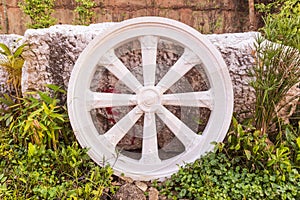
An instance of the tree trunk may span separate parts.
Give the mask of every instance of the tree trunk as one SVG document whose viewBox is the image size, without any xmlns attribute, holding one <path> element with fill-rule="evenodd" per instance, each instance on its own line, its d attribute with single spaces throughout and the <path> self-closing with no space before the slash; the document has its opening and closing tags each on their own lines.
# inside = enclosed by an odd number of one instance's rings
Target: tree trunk
<svg viewBox="0 0 300 200">
<path fill-rule="evenodd" d="M 254 0 L 250 0 L 248 1 L 249 3 L 249 29 L 251 30 L 255 30 L 256 26 L 256 22 L 255 9 L 254 4 L 255 4 Z"/>
</svg>

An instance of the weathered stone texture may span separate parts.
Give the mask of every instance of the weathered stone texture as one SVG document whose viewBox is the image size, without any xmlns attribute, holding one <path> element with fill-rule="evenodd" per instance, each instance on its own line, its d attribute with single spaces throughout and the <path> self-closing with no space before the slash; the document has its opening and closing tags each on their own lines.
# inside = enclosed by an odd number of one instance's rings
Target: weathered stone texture
<svg viewBox="0 0 300 200">
<path fill-rule="evenodd" d="M 247 33 L 225 34 L 216 35 L 218 34 L 207 35 L 208 39 L 218 48 L 222 55 L 228 67 L 230 74 L 233 86 L 234 92 L 234 112 L 243 118 L 249 117 L 254 108 L 255 98 L 255 93 L 252 87 L 248 86 L 251 80 L 247 73 L 248 70 L 254 65 L 255 61 L 253 56 L 255 37 L 258 33 L 252 32 Z"/>
<path fill-rule="evenodd" d="M 25 38 L 32 50 L 27 52 L 26 56 L 26 61 L 23 72 L 24 71 L 22 87 L 22 91 L 41 90 L 45 89 L 45 84 L 54 84 L 59 85 L 66 89 L 68 84 L 70 73 L 79 55 L 91 40 L 98 34 L 110 26 L 110 23 L 104 23 L 96 25 L 92 25 L 88 28 L 84 26 L 59 25 L 48 28 L 50 29 L 28 30 L 25 34 Z"/>
<path fill-rule="evenodd" d="M 44 84 L 56 84 L 62 86 L 65 90 L 67 87 L 70 73 L 79 55 L 87 45 L 94 37 L 102 32 L 106 28 L 112 25 L 112 23 L 105 23 L 88 26 L 71 26 L 62 25 L 54 26 L 48 29 L 34 30 L 28 30 L 25 34 L 25 38 L 30 45 L 31 49 L 26 56 L 26 61 L 24 69 L 23 92 L 27 91 L 44 89 Z M 235 99 L 235 106 L 234 111 L 238 113 L 251 110 L 255 97 L 254 92 L 248 84 L 250 79 L 247 75 L 247 69 L 253 66 L 254 60 L 252 55 L 254 39 L 256 33 L 252 32 L 246 33 L 207 35 L 208 39 L 220 50 L 225 61 L 229 69 L 233 83 Z M 243 114 L 244 117 L 248 115 Z"/>
<path fill-rule="evenodd" d="M 28 30 L 24 37 L 17 35 L 0 35 L 0 42 L 10 45 L 20 37 L 30 45 L 30 51 L 27 51 L 25 55 L 26 62 L 23 70 L 22 91 L 45 90 L 45 84 L 56 84 L 62 86 L 66 91 L 71 71 L 79 55 L 93 38 L 100 34 L 104 30 L 115 23 L 102 23 L 89 26 L 56 25 L 47 29 L 32 30 Z M 250 79 L 246 71 L 254 65 L 253 50 L 253 46 L 257 32 L 246 32 L 248 33 L 219 34 L 206 35 L 209 40 L 219 49 L 228 67 L 233 84 L 234 92 L 234 110 L 240 119 L 249 117 L 254 107 L 255 97 L 254 91 L 249 85 Z M 0 93 L 5 93 L 13 90 L 7 86 L 7 75 L 4 70 L 0 66 Z M 191 76 L 187 77 L 194 79 L 198 82 L 197 77 Z M 162 52 L 161 58 L 165 57 L 164 53 Z M 299 89 L 294 91 L 299 95 Z M 161 62 L 167 62 L 168 60 L 165 61 L 161 60 Z M 292 114 L 287 112 L 289 116 Z"/>
<path fill-rule="evenodd" d="M 136 185 L 127 183 L 127 184 L 121 186 L 120 188 L 112 198 L 114 200 L 146 200 L 146 196 L 145 196 L 143 191 L 139 189 Z"/>
</svg>

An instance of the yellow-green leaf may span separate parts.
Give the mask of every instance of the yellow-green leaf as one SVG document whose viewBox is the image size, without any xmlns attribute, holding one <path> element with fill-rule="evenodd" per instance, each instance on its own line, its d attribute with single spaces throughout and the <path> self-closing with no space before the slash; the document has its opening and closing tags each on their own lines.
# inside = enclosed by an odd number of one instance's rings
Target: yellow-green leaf
<svg viewBox="0 0 300 200">
<path fill-rule="evenodd" d="M 50 110 L 49 109 L 45 103 L 44 101 L 42 106 L 43 108 L 45 113 L 48 115 L 50 114 Z"/>
<path fill-rule="evenodd" d="M 244 150 L 246 156 L 249 161 L 251 157 L 251 151 L 247 150 Z"/>
</svg>

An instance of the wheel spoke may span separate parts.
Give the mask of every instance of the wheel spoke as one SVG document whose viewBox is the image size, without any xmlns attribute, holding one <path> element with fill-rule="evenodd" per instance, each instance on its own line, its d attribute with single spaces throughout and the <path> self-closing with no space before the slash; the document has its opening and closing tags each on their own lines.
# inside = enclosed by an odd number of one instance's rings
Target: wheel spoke
<svg viewBox="0 0 300 200">
<path fill-rule="evenodd" d="M 149 164 L 160 163 L 161 161 L 158 155 L 158 147 L 157 136 L 155 118 L 155 114 L 153 113 L 145 113 L 144 120 L 143 140 L 142 153 L 142 157 L 140 161 L 141 163 L 145 164 Z"/>
<path fill-rule="evenodd" d="M 167 73 L 159 82 L 157 85 L 160 88 L 161 92 L 162 93 L 163 93 L 167 90 L 183 76 L 196 65 L 201 63 L 201 61 L 190 49 L 186 48 L 185 49 L 183 54 L 171 68 Z"/>
<path fill-rule="evenodd" d="M 96 108 L 102 108 L 120 106 L 130 106 L 135 105 L 137 104 L 136 95 L 126 94 L 111 93 L 107 93 L 91 92 L 89 96 L 87 102 L 88 107 L 89 105 L 89 110 Z"/>
<path fill-rule="evenodd" d="M 118 143 L 126 134 L 133 126 L 138 120 L 142 115 L 143 113 L 139 108 L 137 105 L 134 109 L 133 109 L 119 121 L 108 131 L 103 135 L 113 146 L 116 146 Z"/>
<path fill-rule="evenodd" d="M 136 78 L 127 68 L 117 57 L 114 52 L 114 50 L 110 50 L 100 59 L 99 64 L 104 66 L 106 68 L 121 81 L 128 87 L 133 91 L 135 92 L 139 91 L 137 90 L 143 86 L 141 84 Z"/>
<path fill-rule="evenodd" d="M 194 140 L 199 139 L 196 137 L 203 137 L 199 135 L 198 135 L 187 126 L 173 114 L 167 109 L 163 106 L 160 106 L 159 111 L 158 109 L 157 114 L 160 118 L 168 127 L 183 144 L 185 146 L 185 150 L 187 150 L 192 144 Z"/>
<path fill-rule="evenodd" d="M 144 86 L 154 86 L 155 82 L 156 62 L 157 53 L 157 49 L 158 37 L 152 36 L 144 36 L 139 38 L 140 44 L 141 42 L 142 58 L 143 73 L 144 81 Z"/>
<path fill-rule="evenodd" d="M 187 106 L 196 107 L 202 107 L 209 108 L 211 111 L 213 108 L 213 99 L 211 90 L 206 91 L 196 92 L 183 93 L 167 94 L 163 95 L 162 100 L 162 104 L 165 105 Z"/>
</svg>

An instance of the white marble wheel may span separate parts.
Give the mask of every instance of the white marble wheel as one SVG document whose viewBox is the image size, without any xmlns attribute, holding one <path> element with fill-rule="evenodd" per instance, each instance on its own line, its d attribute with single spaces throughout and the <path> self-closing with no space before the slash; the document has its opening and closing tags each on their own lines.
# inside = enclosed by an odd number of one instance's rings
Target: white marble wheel
<svg viewBox="0 0 300 200">
<path fill-rule="evenodd" d="M 233 106 L 233 90 L 228 70 L 220 54 L 212 44 L 202 35 L 197 31 L 186 25 L 177 21 L 158 17 L 141 17 L 124 21 L 107 30 L 92 41 L 82 53 L 76 63 L 71 75 L 68 91 L 68 110 L 72 126 L 78 141 L 84 147 L 89 148 L 88 154 L 96 162 L 101 165 L 110 163 L 117 175 L 123 174 L 137 180 L 149 180 L 169 176 L 178 170 L 178 166 L 188 162 L 192 162 L 213 148 L 212 142 L 223 141 L 231 121 Z M 191 128 L 187 119 L 202 118 L 198 109 L 205 109 L 209 111 L 205 126 L 199 134 L 198 128 Z M 133 151 L 128 144 L 121 146 L 120 141 L 134 128 L 135 135 L 128 138 L 138 138 L 139 143 Z M 206 86 L 203 90 L 195 89 L 197 84 L 188 82 L 197 73 L 205 75 Z M 159 52 L 163 52 L 162 57 L 167 54 L 175 61 L 166 66 L 162 63 L 158 64 Z M 159 143 L 166 143 L 163 138 L 173 133 L 167 149 L 175 148 L 173 154 Z M 136 56 L 136 63 L 128 62 L 135 66 L 131 68 L 124 62 L 130 59 L 130 55 Z M 193 70 L 188 77 L 184 76 Z M 185 108 L 192 108 L 187 112 Z M 104 115 L 111 115 L 105 119 Z M 104 122 L 110 118 L 111 122 Z M 173 54 L 178 57 L 173 59 Z M 168 130 L 168 134 L 163 130 Z M 106 125 L 106 128 L 100 127 Z"/>
</svg>

